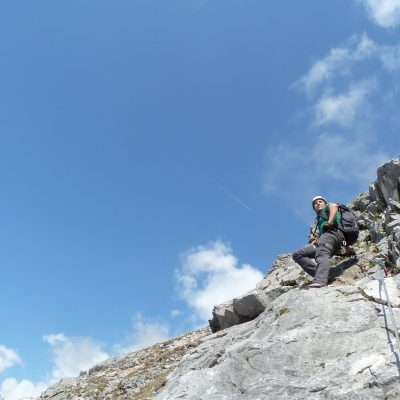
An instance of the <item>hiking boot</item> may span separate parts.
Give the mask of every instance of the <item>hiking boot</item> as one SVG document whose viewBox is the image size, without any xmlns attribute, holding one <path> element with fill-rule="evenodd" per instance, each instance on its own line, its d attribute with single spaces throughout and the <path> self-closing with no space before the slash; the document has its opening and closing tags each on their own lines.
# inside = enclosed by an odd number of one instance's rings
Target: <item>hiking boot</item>
<svg viewBox="0 0 400 400">
<path fill-rule="evenodd" d="M 326 286 L 326 285 L 316 282 L 314 282 L 306 286 L 306 288 L 321 288 Z"/>
</svg>

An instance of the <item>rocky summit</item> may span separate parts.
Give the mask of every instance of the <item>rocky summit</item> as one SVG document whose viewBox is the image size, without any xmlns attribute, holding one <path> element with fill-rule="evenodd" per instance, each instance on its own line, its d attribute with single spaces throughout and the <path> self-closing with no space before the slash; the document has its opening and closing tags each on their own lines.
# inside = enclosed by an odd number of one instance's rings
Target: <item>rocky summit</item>
<svg viewBox="0 0 400 400">
<path fill-rule="evenodd" d="M 400 202 L 400 159 L 395 159 L 380 167 L 377 172 L 377 180 L 371 184 L 368 191 L 357 196 L 350 205 L 360 229 L 359 239 L 354 246 L 355 253 L 333 256 L 329 286 L 321 289 L 306 290 L 305 285 L 312 280 L 292 259 L 290 253 L 278 256 L 268 274 L 253 290 L 227 302 L 214 307 L 209 329 L 202 329 L 140 351 L 100 363 L 78 377 L 64 380 L 50 388 L 40 396 L 42 400 L 85 399 L 227 400 L 302 399 L 400 399 L 400 344 L 396 338 L 400 321 Z"/>
</svg>

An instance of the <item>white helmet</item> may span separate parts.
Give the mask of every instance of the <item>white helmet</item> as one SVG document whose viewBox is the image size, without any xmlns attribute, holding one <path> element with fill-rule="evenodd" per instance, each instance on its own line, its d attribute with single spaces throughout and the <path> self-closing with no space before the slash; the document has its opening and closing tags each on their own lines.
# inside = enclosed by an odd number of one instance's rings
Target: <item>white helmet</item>
<svg viewBox="0 0 400 400">
<path fill-rule="evenodd" d="M 312 206 L 314 209 L 314 203 L 315 201 L 320 199 L 324 201 L 326 203 L 328 203 L 326 199 L 324 197 L 320 196 L 315 196 L 312 200 Z"/>
</svg>

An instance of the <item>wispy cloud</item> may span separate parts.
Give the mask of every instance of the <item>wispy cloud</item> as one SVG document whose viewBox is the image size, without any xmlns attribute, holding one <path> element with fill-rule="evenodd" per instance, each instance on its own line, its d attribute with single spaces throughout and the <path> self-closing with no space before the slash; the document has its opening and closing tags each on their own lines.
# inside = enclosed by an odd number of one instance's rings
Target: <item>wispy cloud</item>
<svg viewBox="0 0 400 400">
<path fill-rule="evenodd" d="M 316 61 L 310 69 L 308 73 L 295 82 L 294 86 L 303 90 L 309 95 L 313 94 L 314 90 L 319 86 L 324 83 L 332 81 L 337 75 L 349 75 L 351 66 L 356 62 L 372 56 L 376 52 L 376 47 L 373 41 L 365 34 L 362 35 L 355 35 L 348 40 L 345 46 L 331 49 L 328 55 L 320 60 Z"/>
<path fill-rule="evenodd" d="M 315 62 L 310 68 L 294 85 L 306 99 L 302 113 L 305 117 L 298 129 L 302 131 L 302 138 L 297 134 L 298 141 L 284 141 L 267 149 L 265 158 L 264 179 L 264 188 L 267 193 L 273 193 L 290 204 L 305 204 L 305 207 L 297 205 L 294 211 L 299 215 L 308 215 L 308 199 L 324 188 L 331 193 L 323 193 L 336 198 L 350 190 L 356 191 L 364 190 L 375 177 L 376 168 L 390 158 L 388 145 L 382 138 L 383 129 L 394 129 L 392 125 L 400 119 L 398 108 L 398 72 L 400 68 L 400 46 L 391 46 L 379 44 L 366 35 L 354 35 L 341 46 L 331 49 L 328 54 Z"/>
<path fill-rule="evenodd" d="M 114 346 L 117 353 L 123 354 L 144 348 L 165 340 L 169 338 L 169 326 L 165 323 L 146 318 L 144 318 L 140 313 L 133 316 L 132 323 L 133 332 L 128 335 L 125 345 L 118 344 Z"/>
<path fill-rule="evenodd" d="M 105 352 L 103 351 L 100 343 L 89 337 L 69 337 L 62 333 L 43 336 L 43 339 L 51 346 L 54 357 L 54 368 L 52 372 L 52 376 L 53 380 L 58 380 L 62 378 L 76 376 L 82 371 L 88 369 L 97 363 L 106 360 L 110 356 Z"/>
<path fill-rule="evenodd" d="M 171 310 L 170 314 L 172 318 L 176 318 L 182 315 L 184 313 L 180 310 L 175 309 Z"/>
<path fill-rule="evenodd" d="M 384 151 L 370 144 L 366 136 L 324 132 L 315 136 L 310 144 L 294 146 L 290 143 L 282 143 L 278 146 L 267 150 L 264 178 L 264 188 L 267 193 L 272 193 L 291 205 L 296 204 L 291 210 L 301 218 L 307 220 L 311 210 L 309 204 L 312 197 L 321 192 L 321 188 L 328 186 L 330 188 L 323 194 L 328 198 L 339 201 L 346 184 L 354 191 L 358 191 L 359 187 L 363 188 L 374 179 L 377 167 L 385 162 L 390 157 Z M 331 185 L 326 185 L 327 181 Z"/>
<path fill-rule="evenodd" d="M 194 312 L 194 322 L 199 323 L 205 323 L 211 316 L 211 312 L 214 305 L 221 303 L 242 294 L 247 291 L 254 288 L 257 282 L 262 279 L 262 273 L 258 270 L 250 265 L 239 265 L 237 258 L 233 255 L 231 247 L 219 240 L 217 240 L 206 245 L 193 248 L 181 256 L 181 267 L 176 272 L 177 288 L 181 297 Z"/>
<path fill-rule="evenodd" d="M 384 68 L 388 71 L 391 72 L 398 72 L 400 69 L 400 46 L 381 46 L 380 49 L 379 56 Z"/>
<path fill-rule="evenodd" d="M 370 182 L 375 176 L 377 167 L 388 159 L 388 155 L 376 148 L 372 152 L 372 147 L 366 138 L 359 136 L 350 137 L 346 135 L 327 133 L 318 136 L 312 149 L 311 155 L 313 160 L 319 166 L 317 176 L 320 180 L 329 177 L 333 178 L 340 182 Z"/>
<path fill-rule="evenodd" d="M 376 24 L 384 28 L 393 28 L 397 27 L 400 23 L 400 0 L 357 0 L 358 2 L 363 4 L 367 11 L 369 18 Z"/>
<path fill-rule="evenodd" d="M 0 345 L 0 372 L 2 372 L 8 368 L 9 368 L 17 364 L 21 363 L 22 360 L 16 351 L 12 349 L 5 347 L 7 346 Z"/>
<path fill-rule="evenodd" d="M 370 107 L 368 107 L 367 96 L 369 94 L 378 86 L 374 80 L 357 82 L 351 86 L 349 90 L 342 94 L 334 95 L 329 92 L 331 91 L 326 92 L 317 103 L 315 107 L 315 122 L 317 125 L 336 124 L 344 128 L 348 128 L 354 126 L 355 123 L 361 119 L 364 120 L 370 113 Z"/>
</svg>

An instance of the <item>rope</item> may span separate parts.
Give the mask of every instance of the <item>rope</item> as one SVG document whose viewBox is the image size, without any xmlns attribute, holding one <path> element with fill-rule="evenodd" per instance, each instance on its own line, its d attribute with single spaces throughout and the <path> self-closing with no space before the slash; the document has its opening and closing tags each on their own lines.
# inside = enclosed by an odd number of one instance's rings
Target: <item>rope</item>
<svg viewBox="0 0 400 400">
<path fill-rule="evenodd" d="M 398 352 L 400 358 L 400 339 L 396 322 L 394 316 L 391 304 L 388 293 L 387 288 L 385 283 L 384 268 L 381 264 L 380 266 L 380 279 L 379 277 L 380 284 L 384 289 L 385 295 L 389 310 L 389 313 L 394 332 L 397 340 L 399 353 Z"/>
</svg>

